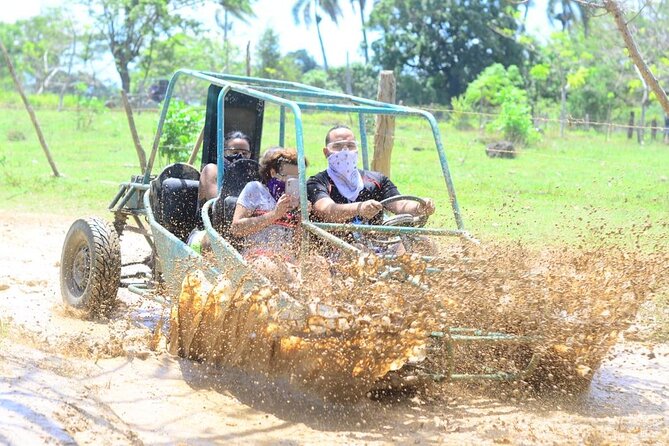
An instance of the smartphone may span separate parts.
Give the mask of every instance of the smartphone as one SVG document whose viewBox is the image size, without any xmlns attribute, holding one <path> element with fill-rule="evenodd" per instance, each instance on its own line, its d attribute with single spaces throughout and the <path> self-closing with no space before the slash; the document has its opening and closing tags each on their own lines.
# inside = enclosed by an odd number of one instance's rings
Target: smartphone
<svg viewBox="0 0 669 446">
<path fill-rule="evenodd" d="M 295 197 L 299 197 L 299 182 L 297 178 L 290 178 L 286 181 L 285 192 L 285 193 L 291 196 Z"/>
</svg>

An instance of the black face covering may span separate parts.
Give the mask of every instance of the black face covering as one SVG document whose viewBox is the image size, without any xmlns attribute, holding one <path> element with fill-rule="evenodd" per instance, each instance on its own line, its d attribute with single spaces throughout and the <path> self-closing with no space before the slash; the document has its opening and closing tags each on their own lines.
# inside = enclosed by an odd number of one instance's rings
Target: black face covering
<svg viewBox="0 0 669 446">
<path fill-rule="evenodd" d="M 244 156 L 242 154 L 238 153 L 230 155 L 225 155 L 224 158 L 231 163 L 241 159 L 244 159 Z"/>
</svg>

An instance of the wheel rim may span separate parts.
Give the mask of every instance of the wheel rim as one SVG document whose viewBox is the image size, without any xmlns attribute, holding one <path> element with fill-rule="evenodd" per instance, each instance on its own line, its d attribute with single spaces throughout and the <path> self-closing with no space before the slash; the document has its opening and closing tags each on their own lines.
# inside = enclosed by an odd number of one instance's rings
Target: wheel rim
<svg viewBox="0 0 669 446">
<path fill-rule="evenodd" d="M 73 291 L 77 292 L 77 294 L 81 294 L 87 288 L 90 271 L 90 251 L 88 245 L 81 245 L 75 255 L 71 271 L 72 283 L 71 281 Z"/>
</svg>

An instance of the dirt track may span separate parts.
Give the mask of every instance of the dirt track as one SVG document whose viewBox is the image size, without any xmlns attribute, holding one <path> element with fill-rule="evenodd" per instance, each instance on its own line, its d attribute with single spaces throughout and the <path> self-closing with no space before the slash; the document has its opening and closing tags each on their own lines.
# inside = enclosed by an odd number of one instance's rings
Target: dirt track
<svg viewBox="0 0 669 446">
<path fill-rule="evenodd" d="M 597 373 L 589 392 L 582 396 L 498 397 L 489 389 L 447 385 L 449 397 L 429 398 L 418 396 L 362 402 L 355 405 L 331 405 L 293 391 L 287 386 L 236 370 L 210 369 L 203 365 L 148 350 L 146 341 L 162 310 L 121 290 L 122 306 L 108 324 L 83 321 L 63 308 L 58 287 L 58 266 L 62 241 L 72 219 L 52 216 L 15 215 L 0 210 L 0 237 L 3 247 L 0 260 L 0 444 L 319 444 L 669 444 L 669 345 L 648 346 L 630 342 L 619 343 L 612 356 Z M 138 241 L 129 236 L 123 240 L 124 255 L 137 249 Z"/>
</svg>

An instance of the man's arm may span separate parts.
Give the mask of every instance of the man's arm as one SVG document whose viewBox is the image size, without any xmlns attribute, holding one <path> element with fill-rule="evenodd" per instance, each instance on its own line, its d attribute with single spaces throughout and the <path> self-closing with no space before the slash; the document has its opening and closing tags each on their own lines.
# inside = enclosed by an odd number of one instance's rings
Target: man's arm
<svg viewBox="0 0 669 446">
<path fill-rule="evenodd" d="M 428 215 L 427 216 L 434 214 L 435 208 L 434 202 L 430 198 L 425 198 L 425 206 L 416 201 L 408 200 L 401 200 L 396 202 L 390 203 L 386 206 L 389 210 L 395 214 L 410 214 L 416 216 Z"/>
<path fill-rule="evenodd" d="M 379 213 L 383 207 L 377 200 L 368 200 L 364 202 L 358 202 L 343 204 L 338 204 L 328 197 L 324 197 L 317 200 L 313 206 L 313 211 L 316 217 L 322 221 L 339 223 L 348 221 L 358 216 L 369 219 Z"/>
</svg>

